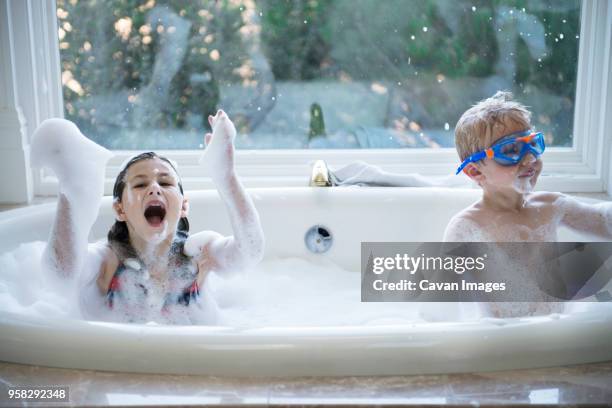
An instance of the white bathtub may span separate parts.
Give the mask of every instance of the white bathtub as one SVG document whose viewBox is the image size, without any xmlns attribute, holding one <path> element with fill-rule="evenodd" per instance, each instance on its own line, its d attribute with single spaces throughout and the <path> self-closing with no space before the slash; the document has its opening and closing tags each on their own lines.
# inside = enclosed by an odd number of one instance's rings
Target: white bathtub
<svg viewBox="0 0 612 408">
<path fill-rule="evenodd" d="M 119 371 L 247 376 L 348 375 L 384 375 L 465 372 L 551 366 L 612 360 L 612 304 L 594 304 L 579 312 L 549 317 L 535 317 L 511 320 L 502 325 L 491 322 L 419 323 L 399 325 L 317 327 L 267 327 L 243 329 L 228 327 L 154 326 L 26 317 L 0 311 L 0 360 L 20 363 L 59 367 Z M 358 274 L 360 269 L 360 242 L 365 241 L 440 241 L 447 222 L 453 214 L 477 199 L 479 192 L 475 190 L 395 188 L 294 188 L 290 189 L 250 189 L 260 214 L 267 239 L 267 256 L 327 257 Z M 19 243 L 46 239 L 56 205 L 49 204 L 0 213 L 0 253 L 14 249 Z M 192 231 L 211 229 L 230 234 L 224 208 L 213 191 L 190 192 L 192 214 L 190 220 Z M 325 225 L 334 235 L 334 243 L 330 251 L 322 255 L 309 254 L 304 244 L 304 232 L 315 224 Z M 112 220 L 110 199 L 106 198 L 102 204 L 100 216 L 92 231 L 92 239 L 104 237 Z M 565 234 L 563 240 L 581 239 Z"/>
</svg>

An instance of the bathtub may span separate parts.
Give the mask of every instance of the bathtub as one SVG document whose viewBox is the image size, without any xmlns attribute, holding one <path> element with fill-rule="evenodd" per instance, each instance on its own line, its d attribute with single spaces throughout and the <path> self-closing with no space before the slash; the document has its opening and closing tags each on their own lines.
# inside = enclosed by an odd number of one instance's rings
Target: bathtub
<svg viewBox="0 0 612 408">
<path fill-rule="evenodd" d="M 0 361 L 68 368 L 137 372 L 242 376 L 388 375 L 467 372 L 542 367 L 612 360 L 612 304 L 591 304 L 581 310 L 568 314 L 512 319 L 501 324 L 493 321 L 451 322 L 322 327 L 265 327 L 247 328 L 200 326 L 158 326 L 26 317 L 0 311 Z M 266 256 L 315 258 L 326 257 L 356 273 L 355 279 L 360 279 L 360 242 L 365 241 L 440 241 L 446 224 L 452 215 L 478 198 L 478 190 L 399 188 L 279 188 L 249 190 L 261 217 L 266 236 Z M 46 240 L 55 207 L 53 203 L 0 213 L 0 253 L 16 248 L 20 242 Z M 191 231 L 210 229 L 229 234 L 230 228 L 223 206 L 215 191 L 188 192 L 191 203 Z M 333 235 L 333 246 L 324 254 L 310 253 L 304 243 L 304 234 L 312 225 L 324 225 Z M 101 205 L 100 215 L 92 230 L 91 240 L 104 237 L 113 218 L 110 198 L 106 196 Z M 565 232 L 560 237 L 564 240 L 581 240 Z"/>
</svg>

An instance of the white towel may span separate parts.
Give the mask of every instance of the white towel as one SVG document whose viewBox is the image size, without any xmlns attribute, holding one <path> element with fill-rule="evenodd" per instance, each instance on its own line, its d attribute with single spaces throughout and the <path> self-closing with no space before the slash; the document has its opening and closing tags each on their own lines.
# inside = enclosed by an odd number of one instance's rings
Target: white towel
<svg viewBox="0 0 612 408">
<path fill-rule="evenodd" d="M 430 177 L 423 176 L 417 173 L 412 173 L 404 174 L 387 172 L 376 166 L 360 161 L 347 165 L 337 170 L 330 169 L 330 178 L 334 186 L 347 186 L 351 185 L 368 186 L 403 187 L 459 187 L 468 188 L 472 186 L 472 182 L 462 175 L 458 176 L 453 175 Z"/>
</svg>

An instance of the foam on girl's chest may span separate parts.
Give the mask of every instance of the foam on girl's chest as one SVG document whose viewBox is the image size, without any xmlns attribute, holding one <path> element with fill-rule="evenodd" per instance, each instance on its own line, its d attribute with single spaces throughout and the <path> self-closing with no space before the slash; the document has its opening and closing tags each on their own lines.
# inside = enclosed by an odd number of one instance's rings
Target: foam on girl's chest
<svg viewBox="0 0 612 408">
<path fill-rule="evenodd" d="M 148 321 L 167 322 L 171 315 L 176 315 L 177 310 L 182 312 L 187 306 L 178 304 L 177 300 L 185 288 L 189 287 L 197 277 L 197 268 L 188 260 L 171 261 L 165 279 L 157 279 L 152 277 L 147 268 L 134 258 L 128 258 L 123 262 L 121 271 L 118 277 L 120 292 L 115 303 L 114 309 L 128 321 L 133 322 L 144 322 Z"/>
</svg>

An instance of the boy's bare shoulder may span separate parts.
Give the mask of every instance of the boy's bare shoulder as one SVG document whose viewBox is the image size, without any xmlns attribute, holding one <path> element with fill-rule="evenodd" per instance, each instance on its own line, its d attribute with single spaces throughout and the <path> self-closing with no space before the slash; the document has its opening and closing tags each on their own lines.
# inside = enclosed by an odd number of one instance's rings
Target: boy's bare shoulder
<svg viewBox="0 0 612 408">
<path fill-rule="evenodd" d="M 556 214 L 560 214 L 566 210 L 567 206 L 572 204 L 573 200 L 570 197 L 562 193 L 556 192 L 537 192 L 529 194 L 527 201 L 531 206 L 546 210 L 552 211 Z"/>
<path fill-rule="evenodd" d="M 444 233 L 444 241 L 451 242 L 458 242 L 487 241 L 484 225 L 481 220 L 484 216 L 484 212 L 477 204 L 471 205 L 473 206 L 468 207 L 452 217 L 448 224 Z"/>
<path fill-rule="evenodd" d="M 543 191 L 541 192 L 534 192 L 529 195 L 528 201 L 535 203 L 544 204 L 552 204 L 556 203 L 559 199 L 564 199 L 568 196 L 558 192 L 547 192 Z"/>
</svg>

